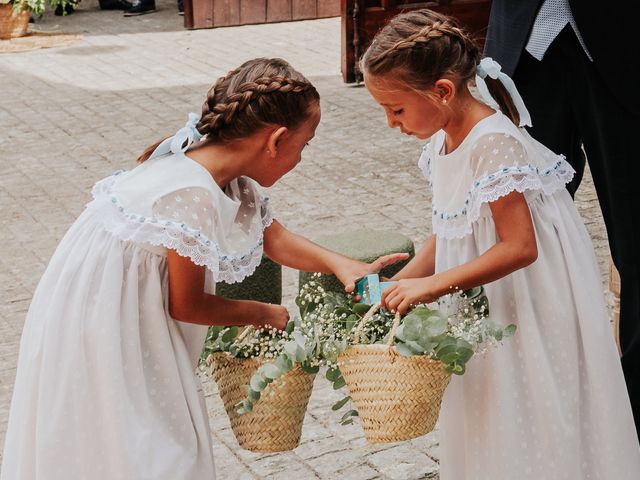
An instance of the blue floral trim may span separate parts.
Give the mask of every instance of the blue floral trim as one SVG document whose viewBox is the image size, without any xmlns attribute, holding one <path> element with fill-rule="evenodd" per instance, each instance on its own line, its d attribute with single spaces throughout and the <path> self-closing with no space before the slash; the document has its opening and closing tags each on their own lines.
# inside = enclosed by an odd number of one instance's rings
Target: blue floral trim
<svg viewBox="0 0 640 480">
<path fill-rule="evenodd" d="M 505 174 L 530 173 L 539 176 L 547 176 L 556 173 L 557 169 L 565 163 L 563 155 L 562 159 L 557 161 L 553 167 L 547 169 L 541 170 L 530 163 L 525 167 L 520 166 L 516 167 L 504 167 L 497 172 L 489 175 L 481 179 L 474 182 L 473 189 L 468 192 L 467 197 L 464 203 L 465 207 L 455 213 L 451 213 L 439 212 L 434 206 L 433 211 L 433 215 L 441 219 L 446 220 L 454 219 L 466 215 L 468 211 L 468 207 L 471 202 L 474 190 L 483 188 Z"/>
<path fill-rule="evenodd" d="M 197 265 L 206 266 L 214 275 L 214 280 L 229 283 L 239 282 L 254 272 L 257 265 L 261 262 L 263 250 L 264 234 L 261 233 L 256 244 L 242 256 L 228 254 L 222 251 L 219 246 L 205 235 L 198 229 L 191 228 L 185 223 L 161 219 L 154 216 L 147 216 L 128 213 L 118 198 L 112 191 L 112 187 L 124 170 L 118 170 L 112 175 L 96 183 L 91 191 L 94 201 L 107 201 L 117 213 L 119 221 L 113 219 L 104 219 L 106 229 L 123 240 L 130 240 L 165 246 L 166 248 L 175 249 L 180 255 L 188 257 Z M 262 219 L 263 231 L 273 222 L 273 218 L 270 214 Z M 268 198 L 263 198 L 265 206 L 268 202 Z"/>
</svg>

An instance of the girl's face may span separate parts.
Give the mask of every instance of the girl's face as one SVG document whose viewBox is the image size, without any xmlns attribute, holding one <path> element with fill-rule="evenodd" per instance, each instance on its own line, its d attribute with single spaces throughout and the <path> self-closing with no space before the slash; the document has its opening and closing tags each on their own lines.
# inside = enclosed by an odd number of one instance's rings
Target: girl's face
<svg viewBox="0 0 640 480">
<path fill-rule="evenodd" d="M 267 187 L 271 186 L 296 166 L 300 162 L 302 152 L 309 142 L 314 136 L 321 117 L 320 105 L 315 103 L 310 109 L 310 113 L 308 117 L 299 127 L 294 130 L 290 130 L 283 127 L 284 131 L 272 140 L 269 143 L 267 163 L 265 167 L 264 173 L 259 181 L 262 186 Z"/>
<path fill-rule="evenodd" d="M 447 111 L 437 101 L 419 93 L 398 82 L 393 81 L 365 74 L 365 84 L 372 97 L 384 108 L 390 128 L 399 128 L 402 133 L 414 136 L 420 139 L 427 139 L 439 130 L 443 128 L 447 121 Z"/>
</svg>

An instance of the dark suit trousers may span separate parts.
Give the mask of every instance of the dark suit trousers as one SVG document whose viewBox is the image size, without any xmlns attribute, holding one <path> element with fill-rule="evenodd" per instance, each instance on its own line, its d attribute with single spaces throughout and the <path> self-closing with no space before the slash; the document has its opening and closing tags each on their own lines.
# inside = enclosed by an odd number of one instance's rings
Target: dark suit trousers
<svg viewBox="0 0 640 480">
<path fill-rule="evenodd" d="M 514 80 L 532 116 L 533 128 L 529 129 L 532 136 L 555 152 L 564 154 L 578 173 L 568 188 L 573 195 L 581 180 L 585 162 L 582 145 L 586 154 L 606 226 L 613 260 L 621 276 L 620 336 L 622 352 L 622 364 L 634 413 L 636 428 L 640 431 L 640 116 L 632 113 L 616 99 L 582 49 L 571 29 L 566 27 L 539 62 L 524 50 L 514 75 Z M 637 78 L 619 78 L 619 89 L 637 89 Z M 629 48 L 628 61 L 637 61 L 631 45 L 611 45 L 611 48 Z"/>
</svg>

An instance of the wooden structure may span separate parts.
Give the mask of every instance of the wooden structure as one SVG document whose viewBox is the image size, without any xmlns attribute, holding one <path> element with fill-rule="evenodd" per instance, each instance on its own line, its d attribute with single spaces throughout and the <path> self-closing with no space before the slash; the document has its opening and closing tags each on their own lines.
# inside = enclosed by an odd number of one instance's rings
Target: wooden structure
<svg viewBox="0 0 640 480">
<path fill-rule="evenodd" d="M 188 29 L 208 28 L 226 26 L 278 22 L 329 17 L 340 15 L 340 0 L 184 0 L 184 26 Z"/>
<path fill-rule="evenodd" d="M 357 62 L 378 31 L 394 16 L 402 12 L 424 8 L 428 8 L 456 18 L 464 28 L 476 37 L 482 47 L 487 28 L 491 4 L 491 0 L 449 0 L 427 1 L 397 0 L 341 0 L 341 24 L 342 64 L 341 68 L 344 81 L 349 83 L 361 80 L 361 75 L 357 67 Z"/>
</svg>

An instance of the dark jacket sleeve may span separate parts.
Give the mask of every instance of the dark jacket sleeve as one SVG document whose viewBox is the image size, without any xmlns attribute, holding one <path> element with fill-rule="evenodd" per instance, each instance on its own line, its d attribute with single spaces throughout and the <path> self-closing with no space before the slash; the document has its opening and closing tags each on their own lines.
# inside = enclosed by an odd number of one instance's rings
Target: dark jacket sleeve
<svg viewBox="0 0 640 480">
<path fill-rule="evenodd" d="M 636 114 L 640 114 L 640 90 L 637 86 L 640 74 L 640 56 L 638 52 L 638 20 L 640 16 L 640 2 L 633 0 L 620 1 L 604 4 L 600 2 L 580 0 L 569 0 L 573 16 L 589 52 L 593 59 L 596 70 L 609 88 L 612 94 L 631 111 Z"/>
<path fill-rule="evenodd" d="M 490 17 L 485 45 L 484 56 L 491 57 L 501 65 L 504 72 L 512 76 L 519 61 L 521 53 L 524 49 L 538 11 L 543 0 L 493 0 L 491 8 Z"/>
</svg>

